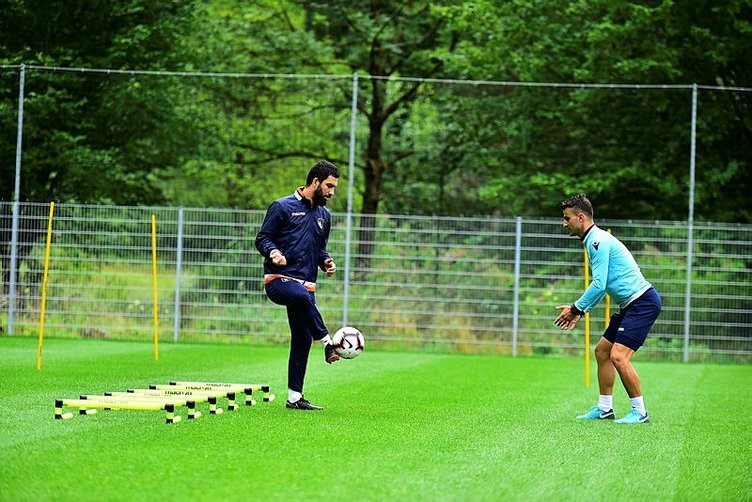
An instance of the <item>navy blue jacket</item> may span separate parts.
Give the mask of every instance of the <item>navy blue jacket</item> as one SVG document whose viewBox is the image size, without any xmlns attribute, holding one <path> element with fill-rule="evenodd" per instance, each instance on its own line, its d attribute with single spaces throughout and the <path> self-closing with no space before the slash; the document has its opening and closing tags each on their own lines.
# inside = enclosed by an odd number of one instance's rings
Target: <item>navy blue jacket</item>
<svg viewBox="0 0 752 502">
<path fill-rule="evenodd" d="M 319 268 L 325 270 L 324 261 L 331 258 L 326 250 L 331 226 L 331 213 L 323 206 L 311 207 L 311 202 L 302 197 L 297 190 L 294 194 L 276 200 L 269 206 L 263 223 L 256 237 L 255 244 L 258 251 L 264 258 L 264 274 L 280 274 L 307 281 L 316 282 Z M 273 249 L 279 249 L 288 261 L 285 266 L 276 266 L 268 256 Z"/>
</svg>

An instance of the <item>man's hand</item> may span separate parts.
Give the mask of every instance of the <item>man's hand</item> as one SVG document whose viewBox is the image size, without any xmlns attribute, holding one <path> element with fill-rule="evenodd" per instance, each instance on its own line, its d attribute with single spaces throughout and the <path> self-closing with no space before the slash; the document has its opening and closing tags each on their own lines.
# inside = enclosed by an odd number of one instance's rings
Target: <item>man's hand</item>
<svg viewBox="0 0 752 502">
<path fill-rule="evenodd" d="M 326 275 L 330 277 L 331 276 L 335 273 L 336 269 L 336 265 L 333 260 L 330 258 L 326 260 L 325 261 L 324 263 L 325 267 Z"/>
<path fill-rule="evenodd" d="M 273 249 L 270 254 L 270 258 L 275 265 L 279 266 L 283 266 L 287 264 L 286 258 L 279 249 Z"/>
<path fill-rule="evenodd" d="M 574 329 L 581 317 L 580 315 L 572 314 L 570 305 L 560 305 L 555 308 L 562 311 L 555 320 L 554 323 L 558 326 L 563 330 L 570 330 Z"/>
</svg>

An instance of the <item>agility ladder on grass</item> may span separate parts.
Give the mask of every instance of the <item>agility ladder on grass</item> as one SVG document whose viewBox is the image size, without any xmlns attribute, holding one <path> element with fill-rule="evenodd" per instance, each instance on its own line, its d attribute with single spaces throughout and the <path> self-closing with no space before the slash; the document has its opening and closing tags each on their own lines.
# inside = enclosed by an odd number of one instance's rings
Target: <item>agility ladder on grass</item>
<svg viewBox="0 0 752 502">
<path fill-rule="evenodd" d="M 135 410 L 164 410 L 166 414 L 166 423 L 177 423 L 181 421 L 181 416 L 174 414 L 177 406 L 187 406 L 187 417 L 192 420 L 203 415 L 196 408 L 196 403 L 209 402 L 209 414 L 221 414 L 223 409 L 217 406 L 217 397 L 227 398 L 227 410 L 232 411 L 237 409 L 235 395 L 237 391 L 245 392 L 245 406 L 252 406 L 257 403 L 253 398 L 253 390 L 263 391 L 263 402 L 269 402 L 275 399 L 268 384 L 245 384 L 239 383 L 171 381 L 169 385 L 150 385 L 148 389 L 130 389 L 126 392 L 107 392 L 102 395 L 81 395 L 79 399 L 55 399 L 55 419 L 67 420 L 73 417 L 73 413 L 63 411 L 64 406 L 77 407 L 80 415 L 91 415 L 96 413 L 97 409 L 114 410 L 120 409 Z"/>
</svg>

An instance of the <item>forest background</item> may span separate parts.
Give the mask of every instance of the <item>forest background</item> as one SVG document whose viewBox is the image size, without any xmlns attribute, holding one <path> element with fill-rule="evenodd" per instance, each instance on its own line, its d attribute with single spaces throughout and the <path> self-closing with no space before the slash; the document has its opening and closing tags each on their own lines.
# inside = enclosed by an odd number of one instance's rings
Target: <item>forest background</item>
<svg viewBox="0 0 752 502">
<path fill-rule="evenodd" d="M 694 217 L 709 221 L 751 223 L 752 87 L 752 2 L 748 0 L 707 1 L 539 0 L 408 1 L 176 0 L 114 0 L 108 1 L 0 0 L 0 200 L 13 200 L 19 78 L 18 66 L 250 74 L 346 76 L 328 89 L 350 103 L 353 74 L 361 77 L 357 108 L 366 126 L 354 158 L 358 178 L 354 211 L 440 215 L 557 216 L 557 202 L 574 191 L 586 191 L 597 202 L 599 218 L 686 220 L 690 146 L 691 90 L 670 91 L 670 85 L 721 86 L 701 91 L 698 102 L 698 166 Z M 301 183 L 308 168 L 317 158 L 330 158 L 346 171 L 349 116 L 339 116 L 337 123 L 322 122 L 306 144 L 287 141 L 298 126 L 299 114 L 274 115 L 275 135 L 256 126 L 273 112 L 272 94 L 314 109 L 327 104 L 304 85 L 282 86 L 274 79 L 207 80 L 194 95 L 176 94 L 168 81 L 135 74 L 104 82 L 74 72 L 35 72 L 26 85 L 20 200 L 133 205 L 149 204 L 260 209 Z M 520 91 L 511 86 L 431 85 L 435 80 L 666 85 L 667 91 L 582 92 L 575 88 Z M 331 204 L 334 211 L 345 208 L 345 196 Z"/>
</svg>

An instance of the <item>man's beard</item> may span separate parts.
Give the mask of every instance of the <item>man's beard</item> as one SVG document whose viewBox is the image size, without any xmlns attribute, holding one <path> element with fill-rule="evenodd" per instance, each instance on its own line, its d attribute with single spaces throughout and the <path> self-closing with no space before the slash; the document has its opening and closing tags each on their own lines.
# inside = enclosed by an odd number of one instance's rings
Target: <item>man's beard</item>
<svg viewBox="0 0 752 502">
<path fill-rule="evenodd" d="M 320 206 L 326 206 L 328 199 L 324 196 L 322 191 L 319 189 L 314 192 L 313 201 L 315 205 Z"/>
</svg>

